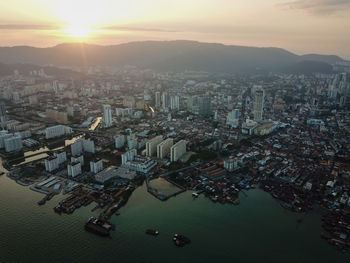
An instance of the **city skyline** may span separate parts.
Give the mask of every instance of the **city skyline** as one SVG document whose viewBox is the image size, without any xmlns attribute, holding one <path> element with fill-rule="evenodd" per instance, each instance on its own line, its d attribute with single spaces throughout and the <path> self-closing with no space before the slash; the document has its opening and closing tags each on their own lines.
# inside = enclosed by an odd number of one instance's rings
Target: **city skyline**
<svg viewBox="0 0 350 263">
<path fill-rule="evenodd" d="M 3 40 L 1 46 L 10 46 L 27 45 L 41 47 L 46 47 L 65 42 L 84 42 L 93 44 L 110 45 L 134 41 L 153 40 L 173 40 L 182 39 L 221 43 L 229 45 L 236 45 L 266 47 L 280 47 L 298 54 L 314 53 L 339 55 L 345 59 L 350 59 L 350 51 L 348 47 L 350 36 L 344 32 L 350 25 L 348 17 L 350 10 L 350 3 L 346 1 L 328 0 L 297 1 L 293 0 L 233 1 L 222 0 L 214 2 L 204 0 L 188 3 L 184 1 L 130 1 L 126 3 L 108 0 L 98 1 L 53 1 L 31 0 L 23 1 L 15 0 L 10 3 L 1 1 L 0 35 Z"/>
</svg>

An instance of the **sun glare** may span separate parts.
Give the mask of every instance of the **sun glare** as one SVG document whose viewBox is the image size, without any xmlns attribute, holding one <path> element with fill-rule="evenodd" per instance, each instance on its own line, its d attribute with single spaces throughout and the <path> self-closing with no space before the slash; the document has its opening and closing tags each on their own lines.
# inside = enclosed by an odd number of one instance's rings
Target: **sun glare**
<svg viewBox="0 0 350 263">
<path fill-rule="evenodd" d="M 88 25 L 80 24 L 71 24 L 66 28 L 65 32 L 67 35 L 68 36 L 75 38 L 85 38 L 89 36 L 92 32 L 92 27 L 91 29 Z"/>
<path fill-rule="evenodd" d="M 104 3 L 99 1 L 93 0 L 60 0 L 60 6 L 59 10 L 60 18 L 66 25 L 64 31 L 65 36 L 73 38 L 87 38 L 94 32 L 94 28 L 100 24 L 103 19 L 103 16 L 105 9 Z"/>
</svg>

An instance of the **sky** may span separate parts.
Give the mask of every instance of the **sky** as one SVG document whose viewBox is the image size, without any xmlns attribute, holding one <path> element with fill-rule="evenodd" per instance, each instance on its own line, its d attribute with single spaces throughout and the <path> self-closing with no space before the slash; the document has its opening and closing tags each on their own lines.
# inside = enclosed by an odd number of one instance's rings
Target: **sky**
<svg viewBox="0 0 350 263">
<path fill-rule="evenodd" d="M 134 41 L 155 40 L 194 40 L 206 42 L 263 47 L 281 47 L 298 54 L 318 53 L 339 55 L 346 59 L 350 59 L 350 0 L 172 0 L 0 0 L 0 46 L 8 46 L 27 45 L 41 47 L 46 47 L 69 42 L 83 42 L 96 44 L 109 45 Z"/>
</svg>

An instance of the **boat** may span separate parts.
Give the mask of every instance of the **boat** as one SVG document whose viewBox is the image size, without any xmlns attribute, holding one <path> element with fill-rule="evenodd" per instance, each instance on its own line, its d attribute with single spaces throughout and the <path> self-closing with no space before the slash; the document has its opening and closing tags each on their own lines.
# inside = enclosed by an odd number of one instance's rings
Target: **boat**
<svg viewBox="0 0 350 263">
<path fill-rule="evenodd" d="M 238 199 L 236 199 L 231 202 L 235 205 L 239 205 L 240 204 L 240 200 Z"/>
<path fill-rule="evenodd" d="M 149 235 L 151 235 L 155 236 L 159 235 L 159 231 L 157 230 L 151 229 L 147 229 L 145 233 Z"/>
<path fill-rule="evenodd" d="M 62 212 L 62 210 L 61 205 L 56 205 L 58 206 L 54 207 L 54 211 L 59 214 L 63 213 Z"/>
<path fill-rule="evenodd" d="M 40 206 L 45 204 L 47 202 L 43 199 L 39 201 L 38 200 L 38 205 L 40 205 Z"/>
<path fill-rule="evenodd" d="M 110 232 L 113 228 L 113 225 L 106 221 L 98 219 L 94 217 L 90 217 L 86 222 L 85 225 L 85 229 L 90 232 L 94 233 L 101 236 L 109 236 Z"/>
<path fill-rule="evenodd" d="M 191 243 L 190 239 L 183 235 L 178 234 L 174 234 L 173 240 L 175 245 L 181 247 L 185 246 L 187 244 Z"/>
<path fill-rule="evenodd" d="M 200 195 L 198 193 L 194 192 L 192 193 L 192 197 L 196 198 Z"/>
</svg>

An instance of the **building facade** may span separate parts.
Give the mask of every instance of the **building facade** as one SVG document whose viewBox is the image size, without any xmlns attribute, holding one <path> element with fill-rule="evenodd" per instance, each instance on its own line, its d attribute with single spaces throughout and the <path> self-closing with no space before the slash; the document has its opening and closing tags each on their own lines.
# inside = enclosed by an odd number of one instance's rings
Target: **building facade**
<svg viewBox="0 0 350 263">
<path fill-rule="evenodd" d="M 171 147 L 170 152 L 170 160 L 171 162 L 175 162 L 179 160 L 186 152 L 186 146 L 187 142 L 185 140 L 181 140 Z"/>
</svg>

